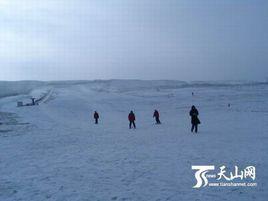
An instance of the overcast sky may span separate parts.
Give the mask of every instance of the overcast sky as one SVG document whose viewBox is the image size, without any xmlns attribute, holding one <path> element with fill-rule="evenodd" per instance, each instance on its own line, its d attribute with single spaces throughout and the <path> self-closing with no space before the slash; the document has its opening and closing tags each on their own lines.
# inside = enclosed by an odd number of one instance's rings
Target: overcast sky
<svg viewBox="0 0 268 201">
<path fill-rule="evenodd" d="M 192 80 L 263 80 L 268 77 L 268 0 L 145 0 L 0 0 L 0 80 L 62 80 L 85 79 L 161 79 Z"/>
</svg>

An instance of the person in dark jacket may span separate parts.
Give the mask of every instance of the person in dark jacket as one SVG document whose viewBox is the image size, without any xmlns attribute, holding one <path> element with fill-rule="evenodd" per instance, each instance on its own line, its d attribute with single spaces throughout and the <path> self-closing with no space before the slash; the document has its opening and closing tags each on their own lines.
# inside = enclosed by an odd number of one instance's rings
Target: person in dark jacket
<svg viewBox="0 0 268 201">
<path fill-rule="evenodd" d="M 200 121 L 198 117 L 199 113 L 195 106 L 193 105 L 190 111 L 191 120 L 192 126 L 191 131 L 192 133 L 195 129 L 195 133 L 197 133 L 198 129 L 198 124 L 200 124 Z"/>
<path fill-rule="evenodd" d="M 160 115 L 158 111 L 156 110 L 155 109 L 153 116 L 155 118 L 156 122 L 156 124 L 161 124 L 160 119 L 159 120 Z"/>
<path fill-rule="evenodd" d="M 132 127 L 132 124 L 134 128 L 136 128 L 135 121 L 135 115 L 133 111 L 131 111 L 128 116 L 129 124 L 129 129 L 133 128 Z"/>
<path fill-rule="evenodd" d="M 95 124 L 98 124 L 99 115 L 97 111 L 95 111 L 94 114 Z"/>
</svg>

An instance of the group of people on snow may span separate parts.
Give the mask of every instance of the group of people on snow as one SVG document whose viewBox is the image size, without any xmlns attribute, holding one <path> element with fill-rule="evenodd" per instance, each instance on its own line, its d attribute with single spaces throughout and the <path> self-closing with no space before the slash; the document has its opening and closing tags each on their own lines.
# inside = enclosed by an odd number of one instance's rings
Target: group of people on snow
<svg viewBox="0 0 268 201">
<path fill-rule="evenodd" d="M 198 117 L 199 113 L 195 106 L 193 105 L 190 110 L 189 114 L 191 118 L 191 122 L 192 126 L 191 128 L 191 132 L 193 132 L 197 133 L 198 131 L 198 124 L 200 124 L 201 123 Z M 131 110 L 128 116 L 129 124 L 129 129 L 132 129 L 132 125 L 134 129 L 136 129 L 136 125 L 135 122 L 136 118 L 134 112 L 132 111 Z M 153 118 L 155 118 L 156 124 L 161 124 L 160 118 L 160 114 L 159 114 L 158 110 L 155 110 L 153 114 Z M 100 117 L 97 111 L 95 111 L 93 116 L 95 120 L 95 124 L 98 124 L 98 121 Z"/>
</svg>

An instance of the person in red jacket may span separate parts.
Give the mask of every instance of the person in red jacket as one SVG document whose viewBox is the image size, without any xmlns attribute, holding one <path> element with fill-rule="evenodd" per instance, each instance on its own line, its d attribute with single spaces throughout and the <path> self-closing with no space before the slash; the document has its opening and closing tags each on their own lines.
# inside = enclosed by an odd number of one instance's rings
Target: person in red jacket
<svg viewBox="0 0 268 201">
<path fill-rule="evenodd" d="M 97 111 L 95 111 L 94 114 L 95 124 L 98 124 L 99 115 Z"/>
<path fill-rule="evenodd" d="M 156 122 L 156 124 L 161 124 L 159 117 L 160 119 L 160 115 L 158 111 L 156 110 L 155 109 L 153 116 L 155 118 Z"/>
<path fill-rule="evenodd" d="M 132 127 L 132 123 L 133 125 L 133 127 L 136 128 L 135 121 L 135 115 L 133 111 L 131 111 L 128 116 L 129 124 L 129 129 L 133 128 Z"/>
</svg>

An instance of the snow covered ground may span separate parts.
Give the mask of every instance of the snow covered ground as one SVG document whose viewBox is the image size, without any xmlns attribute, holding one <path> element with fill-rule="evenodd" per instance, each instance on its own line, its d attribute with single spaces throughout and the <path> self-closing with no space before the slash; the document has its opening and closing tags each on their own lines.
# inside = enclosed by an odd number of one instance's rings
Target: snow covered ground
<svg viewBox="0 0 268 201">
<path fill-rule="evenodd" d="M 22 83 L 28 90 L 22 90 L 6 83 L 2 89 L 0 105 L 0 201 L 34 201 L 49 200 L 53 201 L 120 200 L 140 200 L 148 201 L 155 200 L 185 201 L 250 200 L 266 201 L 268 197 L 268 169 L 268 84 L 262 83 L 218 82 L 197 82 L 191 83 L 172 81 L 140 81 L 134 80 L 128 81 L 113 80 L 109 81 L 50 82 L 44 83 L 40 82 Z M 205 187 L 197 189 L 192 188 L 196 182 L 191 165 L 212 165 L 219 166 L 224 165 L 232 168 L 236 165 L 242 168 L 251 165 L 256 166 L 256 187 Z M 199 109 L 201 122 L 200 131 L 197 135 L 190 132 L 189 109 L 194 104 Z M 16 107 L 16 101 L 30 102 L 31 96 L 38 97 L 45 97 L 38 106 Z M 129 130 L 127 116 L 130 110 L 135 110 L 137 130 Z M 155 125 L 152 116 L 154 109 L 159 109 L 162 125 Z M 94 125 L 92 115 L 96 109 L 100 115 L 100 125 Z M 22 85 L 18 82 L 16 86 Z"/>
</svg>

